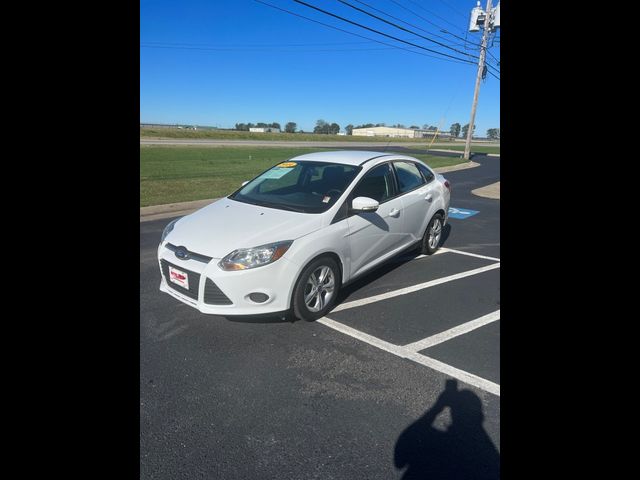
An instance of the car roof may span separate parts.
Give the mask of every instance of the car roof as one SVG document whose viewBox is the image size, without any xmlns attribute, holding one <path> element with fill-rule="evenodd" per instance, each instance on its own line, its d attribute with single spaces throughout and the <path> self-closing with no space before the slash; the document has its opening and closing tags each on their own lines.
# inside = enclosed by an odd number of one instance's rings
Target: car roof
<svg viewBox="0 0 640 480">
<path fill-rule="evenodd" d="M 338 163 L 352 165 L 360 165 L 365 162 L 374 158 L 389 156 L 392 154 L 370 151 L 347 150 L 345 151 L 333 151 L 309 153 L 298 156 L 291 159 L 293 161 L 310 161 L 323 162 Z"/>
</svg>

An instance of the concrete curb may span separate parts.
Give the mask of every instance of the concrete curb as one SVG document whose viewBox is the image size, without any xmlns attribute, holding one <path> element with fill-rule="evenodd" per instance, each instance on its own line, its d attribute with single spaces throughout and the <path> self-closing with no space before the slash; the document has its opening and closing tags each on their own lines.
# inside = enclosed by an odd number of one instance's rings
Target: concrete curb
<svg viewBox="0 0 640 480">
<path fill-rule="evenodd" d="M 477 196 L 487 198 L 500 200 L 500 181 L 497 182 L 474 190 L 473 189 L 471 193 Z"/>
<path fill-rule="evenodd" d="M 211 199 L 199 200 L 194 201 L 175 203 L 143 207 L 140 208 L 140 222 L 144 222 L 173 217 L 187 215 L 214 202 L 220 198 L 215 198 Z M 443 173 L 477 167 L 481 164 L 471 161 L 469 162 L 447 167 L 442 167 L 434 169 L 437 173 Z"/>
</svg>

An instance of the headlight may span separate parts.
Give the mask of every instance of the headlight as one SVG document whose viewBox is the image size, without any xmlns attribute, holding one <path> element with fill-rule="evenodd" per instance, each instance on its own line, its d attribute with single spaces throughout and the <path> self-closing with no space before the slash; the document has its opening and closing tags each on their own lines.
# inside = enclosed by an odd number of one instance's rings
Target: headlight
<svg viewBox="0 0 640 480">
<path fill-rule="evenodd" d="M 168 224 L 164 229 L 162 233 L 161 239 L 161 243 L 164 242 L 164 241 L 167 236 L 173 229 L 176 222 L 182 218 L 182 217 L 175 219 Z"/>
<path fill-rule="evenodd" d="M 235 250 L 221 260 L 217 265 L 223 270 L 228 271 L 243 270 L 263 266 L 271 263 L 282 257 L 294 241 L 283 241 L 252 248 Z"/>
</svg>

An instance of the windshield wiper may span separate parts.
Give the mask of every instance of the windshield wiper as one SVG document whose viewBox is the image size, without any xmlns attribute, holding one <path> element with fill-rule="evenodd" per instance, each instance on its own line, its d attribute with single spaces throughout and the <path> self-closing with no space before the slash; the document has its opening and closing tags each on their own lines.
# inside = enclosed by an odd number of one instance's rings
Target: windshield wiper
<svg viewBox="0 0 640 480">
<path fill-rule="evenodd" d="M 302 213 L 307 213 L 306 210 L 288 205 L 279 204 L 266 202 L 260 202 L 261 205 L 272 208 L 280 209 L 297 212 Z"/>
</svg>

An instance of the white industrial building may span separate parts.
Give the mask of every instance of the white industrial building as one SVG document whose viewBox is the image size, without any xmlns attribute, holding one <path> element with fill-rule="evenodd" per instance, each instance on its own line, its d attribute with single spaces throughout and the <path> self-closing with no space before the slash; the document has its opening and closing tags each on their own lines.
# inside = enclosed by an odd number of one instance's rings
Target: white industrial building
<svg viewBox="0 0 640 480">
<path fill-rule="evenodd" d="M 429 130 L 380 126 L 380 127 L 359 128 L 355 128 L 351 131 L 353 136 L 384 137 L 389 137 L 418 138 L 431 137 L 436 133 L 435 130 Z M 445 132 L 439 131 L 437 136 L 441 137 L 450 136 L 450 132 Z"/>
<path fill-rule="evenodd" d="M 250 126 L 249 131 L 255 133 L 280 133 L 280 129 L 271 127 L 251 127 Z"/>
</svg>

